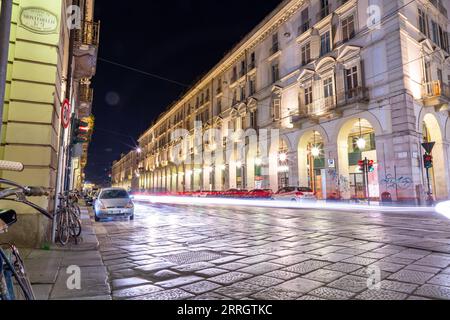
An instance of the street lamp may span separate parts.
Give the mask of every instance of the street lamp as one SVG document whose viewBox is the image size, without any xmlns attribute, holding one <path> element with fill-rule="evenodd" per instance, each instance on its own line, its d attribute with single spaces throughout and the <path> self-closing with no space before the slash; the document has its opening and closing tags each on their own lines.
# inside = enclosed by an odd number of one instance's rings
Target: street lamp
<svg viewBox="0 0 450 320">
<path fill-rule="evenodd" d="M 261 158 L 259 157 L 255 159 L 255 165 L 257 166 L 261 166 L 263 162 Z"/>
<path fill-rule="evenodd" d="M 363 137 L 362 134 L 362 130 L 361 119 L 359 119 L 359 124 L 360 136 L 356 143 L 357 145 L 360 150 L 364 150 L 366 147 L 367 142 L 366 141 Z"/>
<path fill-rule="evenodd" d="M 285 153 L 280 153 L 279 158 L 280 161 L 283 162 L 287 161 L 287 154 Z"/>
<path fill-rule="evenodd" d="M 140 154 L 142 153 L 142 150 L 139 146 L 136 150 L 137 153 Z"/>
<path fill-rule="evenodd" d="M 321 152 L 319 147 L 318 146 L 314 146 L 313 148 L 312 146 L 311 153 L 314 158 L 318 158 L 320 156 Z"/>
</svg>

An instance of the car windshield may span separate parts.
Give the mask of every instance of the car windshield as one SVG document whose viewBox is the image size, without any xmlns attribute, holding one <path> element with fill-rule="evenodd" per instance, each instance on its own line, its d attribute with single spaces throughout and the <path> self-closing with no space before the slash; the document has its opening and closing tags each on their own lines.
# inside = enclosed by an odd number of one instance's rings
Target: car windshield
<svg viewBox="0 0 450 320">
<path fill-rule="evenodd" d="M 298 191 L 303 192 L 312 192 L 314 191 L 310 188 L 309 188 L 302 187 L 298 189 Z"/>
<path fill-rule="evenodd" d="M 109 190 L 102 192 L 100 199 L 125 199 L 129 198 L 129 197 L 128 193 L 124 190 Z"/>
</svg>

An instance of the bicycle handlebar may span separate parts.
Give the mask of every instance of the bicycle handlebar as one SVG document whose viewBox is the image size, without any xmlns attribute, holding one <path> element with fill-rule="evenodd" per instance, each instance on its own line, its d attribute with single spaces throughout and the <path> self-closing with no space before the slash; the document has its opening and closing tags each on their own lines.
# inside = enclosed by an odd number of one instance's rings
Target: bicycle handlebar
<svg viewBox="0 0 450 320">
<path fill-rule="evenodd" d="M 50 192 L 46 189 L 41 187 L 27 187 L 25 191 L 25 195 L 29 197 L 34 197 L 49 196 Z"/>
<path fill-rule="evenodd" d="M 19 162 L 15 162 L 0 160 L 0 170 L 10 171 L 21 172 L 24 170 L 24 166 L 23 164 Z"/>
</svg>

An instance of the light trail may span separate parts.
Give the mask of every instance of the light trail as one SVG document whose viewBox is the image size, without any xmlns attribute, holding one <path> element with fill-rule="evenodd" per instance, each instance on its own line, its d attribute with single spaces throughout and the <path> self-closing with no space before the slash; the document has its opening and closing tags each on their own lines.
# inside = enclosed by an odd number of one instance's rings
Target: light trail
<svg viewBox="0 0 450 320">
<path fill-rule="evenodd" d="M 365 205 L 338 203 L 332 203 L 319 201 L 315 202 L 299 202 L 272 200 L 248 200 L 238 199 L 216 198 L 179 197 L 173 196 L 159 196 L 135 195 L 134 200 L 138 202 L 143 202 L 159 204 L 184 205 L 207 206 L 228 206 L 251 207 L 281 208 L 292 209 L 305 209 L 326 210 L 349 211 L 380 212 L 433 212 L 434 209 L 429 207 L 413 207 L 391 206 L 369 205 Z"/>
<path fill-rule="evenodd" d="M 450 219 L 450 201 L 445 201 L 447 202 L 442 202 L 437 205 L 435 209 L 436 211 L 437 212 L 442 215 L 449 219 Z"/>
</svg>

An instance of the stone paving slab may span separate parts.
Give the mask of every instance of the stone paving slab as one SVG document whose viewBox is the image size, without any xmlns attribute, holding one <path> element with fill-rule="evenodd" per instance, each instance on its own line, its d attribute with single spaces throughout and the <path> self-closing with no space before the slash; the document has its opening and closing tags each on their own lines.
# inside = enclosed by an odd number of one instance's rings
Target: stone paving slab
<svg viewBox="0 0 450 320">
<path fill-rule="evenodd" d="M 200 212 L 196 208 L 163 205 L 156 207 L 142 205 L 133 222 L 115 222 L 96 224 L 100 232 L 98 236 L 102 258 L 111 270 L 109 282 L 114 288 L 113 299 L 158 300 L 177 300 L 181 299 L 198 300 L 258 299 L 267 300 L 313 300 L 328 299 L 335 300 L 358 299 L 372 300 L 417 299 L 446 299 L 450 289 L 450 252 L 440 251 L 445 243 L 438 235 L 444 236 L 444 228 L 450 233 L 450 223 L 431 213 L 426 216 L 428 225 L 410 217 L 410 213 L 377 214 L 342 212 L 316 212 L 309 210 L 302 210 L 300 219 L 298 210 L 284 209 L 274 211 L 260 208 L 241 210 L 226 208 L 203 208 Z M 373 270 L 379 270 L 380 290 L 370 290 L 369 284 L 373 284 Z"/>
</svg>

